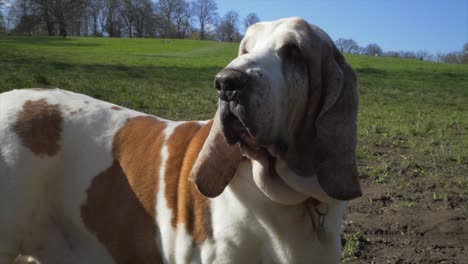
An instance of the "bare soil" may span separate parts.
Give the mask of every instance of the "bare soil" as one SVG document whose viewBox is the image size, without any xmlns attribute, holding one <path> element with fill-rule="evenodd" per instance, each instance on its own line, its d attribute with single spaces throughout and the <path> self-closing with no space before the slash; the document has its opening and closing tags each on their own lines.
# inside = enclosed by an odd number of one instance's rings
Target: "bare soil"
<svg viewBox="0 0 468 264">
<path fill-rule="evenodd" d="M 355 243 L 355 249 L 351 256 L 344 257 L 343 262 L 350 263 L 468 263 L 468 197 L 465 183 L 468 173 L 465 169 L 467 164 L 461 164 L 449 173 L 444 173 L 444 166 L 440 167 L 438 173 L 432 176 L 428 173 L 430 165 L 423 162 L 415 168 L 411 166 L 402 167 L 396 158 L 392 160 L 392 155 L 383 150 L 383 155 L 388 155 L 387 159 L 392 162 L 388 183 L 377 183 L 373 177 L 363 178 L 362 183 L 364 196 L 356 200 L 350 202 L 344 224 L 344 233 L 357 234 L 357 241 L 347 241 L 343 238 L 343 243 Z"/>
</svg>

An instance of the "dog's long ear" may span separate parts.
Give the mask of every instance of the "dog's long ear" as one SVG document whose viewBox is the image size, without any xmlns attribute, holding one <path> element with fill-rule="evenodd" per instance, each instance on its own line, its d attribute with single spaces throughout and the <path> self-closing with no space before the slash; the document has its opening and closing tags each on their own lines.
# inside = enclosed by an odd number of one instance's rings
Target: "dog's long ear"
<svg viewBox="0 0 468 264">
<path fill-rule="evenodd" d="M 221 194 L 232 178 L 235 174 L 242 159 L 242 154 L 238 145 L 229 145 L 226 140 L 221 130 L 219 115 L 217 111 L 207 138 L 190 173 L 190 179 L 194 181 L 200 193 L 208 197 L 215 197 Z"/>
<path fill-rule="evenodd" d="M 316 175 L 321 186 L 329 196 L 341 200 L 348 200 L 362 196 L 358 175 L 356 156 L 357 134 L 357 118 L 358 102 L 357 79 L 354 72 L 344 59 L 328 35 L 320 29 L 308 24 L 302 28 L 306 32 L 300 45 L 304 56 L 306 57 L 309 74 L 309 92 L 308 105 L 304 115 L 302 124 L 296 129 L 294 142 L 290 145 L 286 158 L 291 169 L 300 175 Z"/>
</svg>

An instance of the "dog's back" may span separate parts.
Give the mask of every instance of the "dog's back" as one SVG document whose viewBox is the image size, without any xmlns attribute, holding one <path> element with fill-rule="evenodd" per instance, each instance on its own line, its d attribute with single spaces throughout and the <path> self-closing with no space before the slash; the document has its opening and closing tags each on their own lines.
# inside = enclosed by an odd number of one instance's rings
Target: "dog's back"
<svg viewBox="0 0 468 264">
<path fill-rule="evenodd" d="M 161 228 L 168 235 L 175 235 L 176 225 L 182 223 L 189 224 L 188 235 L 193 235 L 195 244 L 200 244 L 211 235 L 210 223 L 201 218 L 209 214 L 206 199 L 195 190 L 192 184 L 186 183 L 190 169 L 210 129 L 210 122 L 172 122 L 123 108 L 82 95 L 57 89 L 51 90 L 13 90 L 0 96 L 0 208 L 4 208 L 0 222 L 0 263 L 9 263 L 19 253 L 35 255 L 49 263 L 70 263 L 79 258 L 78 262 L 101 263 L 116 261 L 120 263 L 161 263 L 160 246 L 156 244 Z M 157 212 L 156 207 L 163 207 L 177 213 Z M 169 246 L 173 242 L 164 241 Z"/>
</svg>

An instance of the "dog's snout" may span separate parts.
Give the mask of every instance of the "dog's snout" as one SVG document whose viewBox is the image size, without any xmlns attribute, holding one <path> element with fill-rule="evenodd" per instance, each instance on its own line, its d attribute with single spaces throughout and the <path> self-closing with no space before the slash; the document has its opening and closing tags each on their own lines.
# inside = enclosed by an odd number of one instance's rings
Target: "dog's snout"
<svg viewBox="0 0 468 264">
<path fill-rule="evenodd" d="M 247 84 L 248 79 L 248 75 L 241 71 L 233 69 L 224 69 L 218 73 L 215 77 L 215 87 L 217 91 L 219 98 L 224 101 L 234 101 L 238 100 L 239 92 L 244 89 Z"/>
</svg>

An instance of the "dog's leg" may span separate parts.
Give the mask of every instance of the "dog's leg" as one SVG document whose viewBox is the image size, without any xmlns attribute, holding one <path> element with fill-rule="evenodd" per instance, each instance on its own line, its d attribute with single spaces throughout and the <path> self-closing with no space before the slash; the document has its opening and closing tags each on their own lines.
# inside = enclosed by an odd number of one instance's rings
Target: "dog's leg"
<svg viewBox="0 0 468 264">
<path fill-rule="evenodd" d="M 44 220 L 44 216 L 48 209 L 48 204 L 46 200 L 45 184 L 48 173 L 53 166 L 54 158 L 46 158 L 41 160 L 32 154 L 23 150 L 20 144 L 14 145 L 10 143 L 5 143 L 0 136 L 0 249 L 0 264 L 4 264 L 14 263 L 15 258 L 22 253 L 26 253 L 34 248 L 42 238 L 39 231 Z"/>
<path fill-rule="evenodd" d="M 21 239 L 18 235 L 18 227 L 17 223 L 20 221 L 17 214 L 19 210 L 17 207 L 13 207 L 14 202 L 12 201 L 14 190 L 15 183 L 11 179 L 11 174 L 7 168 L 5 162 L 0 155 L 0 228 L 0 263 L 8 264 L 13 263 L 20 252 L 21 243 Z"/>
</svg>

